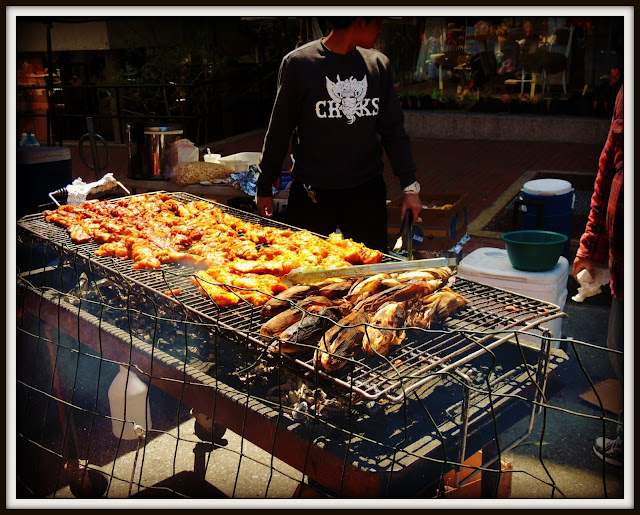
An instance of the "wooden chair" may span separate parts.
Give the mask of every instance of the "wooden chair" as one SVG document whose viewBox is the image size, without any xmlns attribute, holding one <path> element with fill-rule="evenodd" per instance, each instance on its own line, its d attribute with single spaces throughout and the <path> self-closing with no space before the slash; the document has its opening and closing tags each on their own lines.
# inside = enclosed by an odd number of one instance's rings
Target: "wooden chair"
<svg viewBox="0 0 640 515">
<path fill-rule="evenodd" d="M 471 69 L 472 77 L 481 85 L 488 88 L 491 93 L 493 93 L 496 85 L 504 83 L 502 77 L 498 75 L 498 65 L 496 56 L 493 51 L 481 51 L 472 57 L 471 62 Z"/>
<path fill-rule="evenodd" d="M 507 83 L 515 83 L 520 82 L 521 86 L 521 94 L 524 93 L 524 86 L 527 82 L 531 84 L 531 95 L 534 95 L 535 87 L 539 75 L 542 79 L 544 92 L 544 62 L 547 52 L 544 47 L 538 47 L 533 49 L 534 51 L 520 54 L 520 63 L 521 75 L 520 79 L 513 79 L 504 82 Z M 531 78 L 527 79 L 527 74 Z"/>
<path fill-rule="evenodd" d="M 574 26 L 569 27 L 559 27 L 554 30 L 554 40 L 549 47 L 543 63 L 544 67 L 543 72 L 543 93 L 547 85 L 549 74 L 561 74 L 562 85 L 564 94 L 567 95 L 567 73 L 570 66 L 570 62 L 571 50 Z"/>
<path fill-rule="evenodd" d="M 470 56 L 463 51 L 465 50 L 455 50 L 451 51 L 447 51 L 444 53 L 437 56 L 433 61 L 438 65 L 439 75 L 439 87 L 442 88 L 444 77 L 444 70 L 458 71 L 464 74 L 469 70 L 468 64 Z M 467 80 L 463 74 L 460 81 L 464 83 Z"/>
<path fill-rule="evenodd" d="M 538 75 L 542 80 L 542 95 L 548 88 L 548 75 L 561 73 L 563 92 L 567 95 L 567 89 L 566 84 L 567 78 L 567 74 L 570 64 L 571 47 L 574 27 L 568 27 L 556 28 L 554 31 L 554 36 L 552 44 L 535 48 L 530 46 L 530 51 L 524 52 L 520 55 L 520 59 L 521 75 L 520 79 L 512 79 L 504 83 L 521 83 L 521 95 L 524 91 L 524 84 L 527 82 L 531 83 L 531 90 L 533 94 Z M 526 79 L 526 75 L 530 75 L 531 79 Z"/>
</svg>

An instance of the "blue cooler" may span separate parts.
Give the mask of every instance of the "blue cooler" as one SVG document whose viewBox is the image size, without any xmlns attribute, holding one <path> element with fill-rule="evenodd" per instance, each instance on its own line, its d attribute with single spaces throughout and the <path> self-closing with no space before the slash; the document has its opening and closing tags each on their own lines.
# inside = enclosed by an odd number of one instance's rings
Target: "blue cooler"
<svg viewBox="0 0 640 515">
<path fill-rule="evenodd" d="M 537 179 L 525 183 L 517 200 L 517 204 L 522 213 L 522 230 L 544 230 L 557 232 L 568 236 L 568 240 L 564 246 L 562 254 L 568 257 L 570 244 L 573 233 L 573 211 L 575 200 L 574 190 L 570 182 L 564 180 L 550 179 Z"/>
</svg>

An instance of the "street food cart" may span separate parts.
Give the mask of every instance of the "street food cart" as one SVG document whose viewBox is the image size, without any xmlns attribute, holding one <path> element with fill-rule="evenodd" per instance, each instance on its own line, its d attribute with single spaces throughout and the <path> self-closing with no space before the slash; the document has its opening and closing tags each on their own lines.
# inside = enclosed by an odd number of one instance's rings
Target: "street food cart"
<svg viewBox="0 0 640 515">
<path fill-rule="evenodd" d="M 483 496 L 503 495 L 507 474 L 500 459 L 504 452 L 528 436 L 528 432 L 512 442 L 502 442 L 499 436 L 521 418 L 530 417 L 529 432 L 534 418 L 545 402 L 549 380 L 568 358 L 561 350 L 552 348 L 552 335 L 543 329 L 549 321 L 565 316 L 556 305 L 452 276 L 449 287 L 468 302 L 452 315 L 426 329 L 409 331 L 406 338 L 384 355 L 355 352 L 338 371 L 327 371 L 316 365 L 313 350 L 291 354 L 274 351 L 259 332 L 264 321 L 259 308 L 248 301 L 222 308 L 199 290 L 192 265 L 172 261 L 154 269 L 135 268 L 130 259 L 97 255 L 98 241 L 74 242 L 65 228 L 47 221 L 40 212 L 18 220 L 18 369 L 19 399 L 43 396 L 74 413 L 74 398 L 36 388 L 33 368 L 51 362 L 52 384 L 56 385 L 56 351 L 66 340 L 74 342 L 73 353 L 94 357 L 106 366 L 118 364 L 132 370 L 148 386 L 162 390 L 193 410 L 197 420 L 210 420 L 210 435 L 226 428 L 303 473 L 296 496 L 321 495 L 346 498 L 445 496 L 482 475 Z M 249 224 L 294 232 L 298 229 L 180 191 L 163 194 L 177 203 L 203 202 Z M 520 343 L 520 333 L 542 328 L 543 339 L 538 347 Z M 78 451 L 66 447 L 59 453 L 62 460 L 85 460 Z M 34 358 L 38 344 L 49 348 L 50 360 Z M 482 463 L 469 469 L 468 459 L 482 451 Z M 93 407 L 92 416 L 110 419 L 110 415 Z M 203 435 L 203 426 L 196 423 L 196 434 Z M 382 262 L 393 262 L 395 258 L 385 255 Z"/>
</svg>

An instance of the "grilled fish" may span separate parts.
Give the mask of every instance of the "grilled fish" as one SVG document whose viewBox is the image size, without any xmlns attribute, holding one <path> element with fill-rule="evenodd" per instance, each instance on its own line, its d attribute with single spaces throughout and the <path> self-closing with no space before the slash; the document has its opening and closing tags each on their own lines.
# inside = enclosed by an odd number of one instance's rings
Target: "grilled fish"
<svg viewBox="0 0 640 515">
<path fill-rule="evenodd" d="M 370 325 L 387 327 L 390 329 L 385 329 L 378 327 L 366 327 L 365 334 L 362 345 L 363 350 L 370 355 L 377 354 L 386 355 L 391 345 L 396 344 L 400 344 L 405 337 L 404 331 L 397 331 L 390 328 L 400 328 L 404 323 L 406 316 L 406 312 L 404 307 L 404 303 L 396 302 L 389 302 L 380 307 L 371 318 Z"/>
<path fill-rule="evenodd" d="M 343 298 L 338 298 L 336 299 L 332 299 L 334 305 L 339 308 L 339 309 L 342 314 L 342 316 L 346 316 L 347 315 L 353 310 L 353 306 L 350 302 Z"/>
<path fill-rule="evenodd" d="M 345 297 L 350 302 L 354 305 L 368 297 L 375 294 L 384 289 L 389 288 L 383 282 L 391 279 L 391 275 L 387 273 L 380 273 L 367 278 L 357 283 L 353 286 Z"/>
<path fill-rule="evenodd" d="M 433 267 L 407 272 L 397 275 L 397 281 L 404 282 L 415 280 L 427 280 L 440 279 L 443 283 L 447 281 L 452 274 L 452 272 L 450 268 L 446 266 L 442 267 Z"/>
<path fill-rule="evenodd" d="M 314 358 L 314 365 L 317 367 L 322 366 L 326 371 L 331 372 L 339 369 L 348 363 L 344 358 L 352 358 L 361 347 L 364 334 L 364 324 L 369 320 L 365 313 L 358 311 L 352 311 L 350 314 L 343 318 L 335 325 L 325 332 L 320 339 Z"/>
<path fill-rule="evenodd" d="M 394 287 L 399 285 L 402 283 L 397 278 L 392 275 L 389 279 L 384 279 L 381 281 L 383 286 L 387 288 Z"/>
<path fill-rule="evenodd" d="M 307 285 L 295 285 L 288 288 L 266 302 L 261 308 L 260 315 L 265 318 L 270 318 L 291 307 L 291 301 L 297 301 L 302 299 L 308 295 L 312 290 L 311 286 Z"/>
<path fill-rule="evenodd" d="M 316 285 L 318 288 L 318 294 L 322 295 L 328 298 L 333 299 L 340 298 L 347 294 L 354 282 L 354 280 L 348 279 L 340 279 L 340 280 L 329 282 L 326 284 L 320 285 Z"/>
<path fill-rule="evenodd" d="M 444 283 L 450 278 L 453 272 L 447 265 L 442 267 L 432 267 L 424 269 L 424 270 L 432 275 L 436 279 L 441 279 Z"/>
<path fill-rule="evenodd" d="M 263 324 L 260 330 L 261 335 L 269 338 L 278 336 L 286 329 L 295 323 L 301 320 L 306 310 L 312 313 L 316 313 L 324 308 L 332 305 L 332 301 L 322 296 L 311 296 L 303 299 L 296 305 L 278 314 Z"/>
<path fill-rule="evenodd" d="M 341 317 L 340 312 L 337 307 L 326 307 L 317 312 L 317 316 L 305 314 L 299 321 L 286 328 L 270 346 L 268 351 L 276 353 L 279 352 L 290 354 L 299 352 L 305 349 L 306 344 L 311 343 L 315 337 L 326 330 L 327 325 L 334 321 L 338 321 Z M 299 342 L 305 345 L 298 345 Z"/>
<path fill-rule="evenodd" d="M 404 283 L 394 287 L 390 288 L 370 297 L 364 299 L 354 306 L 354 310 L 363 310 L 371 313 L 377 311 L 381 306 L 387 302 L 401 302 L 423 297 L 435 291 L 442 284 L 438 278 L 434 280 L 420 281 Z"/>
<path fill-rule="evenodd" d="M 449 287 L 445 287 L 440 290 L 432 294 L 418 300 L 412 307 L 407 321 L 407 325 L 420 328 L 430 328 L 434 322 L 444 320 L 448 317 L 456 313 L 459 308 L 469 303 L 463 296 L 453 292 Z"/>
</svg>

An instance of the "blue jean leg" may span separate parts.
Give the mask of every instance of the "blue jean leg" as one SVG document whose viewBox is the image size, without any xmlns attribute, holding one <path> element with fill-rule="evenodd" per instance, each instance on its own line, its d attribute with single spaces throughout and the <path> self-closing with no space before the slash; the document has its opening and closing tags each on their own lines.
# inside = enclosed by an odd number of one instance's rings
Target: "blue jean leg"
<svg viewBox="0 0 640 515">
<path fill-rule="evenodd" d="M 609 353 L 612 366 L 616 376 L 622 385 L 624 385 L 624 356 L 622 353 L 624 349 L 624 316 L 623 318 L 624 306 L 623 301 L 612 297 L 612 302 L 608 324 L 608 335 L 607 344 L 608 348 L 614 351 L 620 351 Z M 622 424 L 623 418 L 623 414 L 621 410 L 618 419 L 620 423 L 617 427 L 618 436 L 622 437 L 623 433 L 623 428 Z"/>
</svg>

